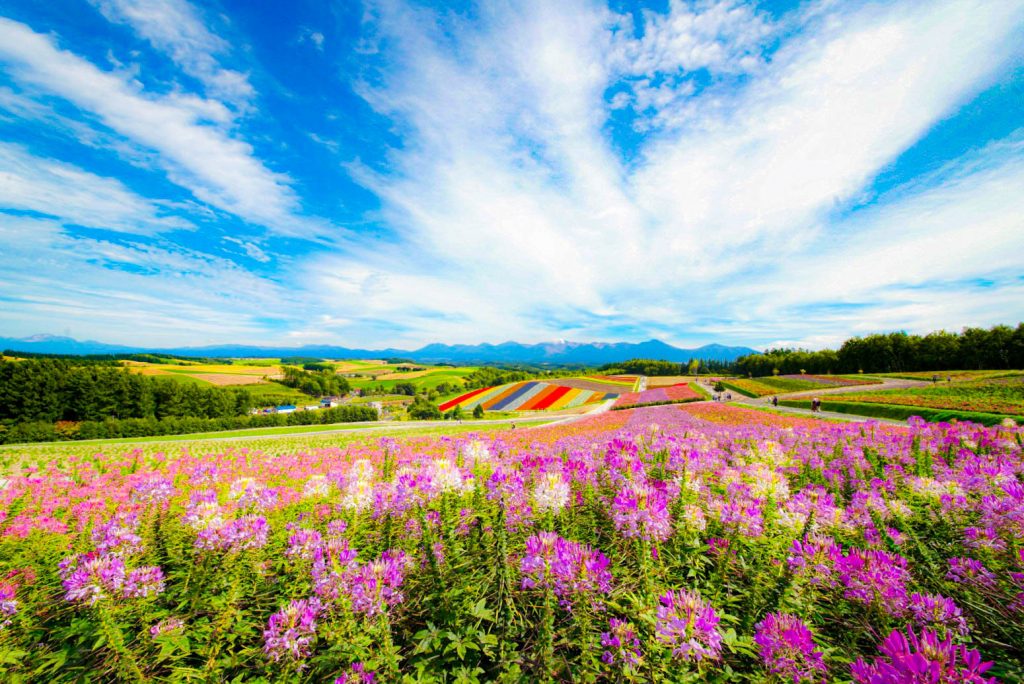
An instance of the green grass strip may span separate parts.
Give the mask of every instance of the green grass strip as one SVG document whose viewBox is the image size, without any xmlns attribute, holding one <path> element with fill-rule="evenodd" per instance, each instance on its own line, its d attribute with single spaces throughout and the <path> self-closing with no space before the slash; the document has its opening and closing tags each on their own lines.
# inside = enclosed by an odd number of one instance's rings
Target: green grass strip
<svg viewBox="0 0 1024 684">
<path fill-rule="evenodd" d="M 969 421 L 988 426 L 995 425 L 1007 418 L 1011 418 L 1019 424 L 1024 422 L 1024 417 L 1017 415 L 996 414 L 946 409 L 940 409 L 860 402 L 850 402 L 823 400 L 820 410 L 849 414 L 892 419 L 901 421 L 913 416 L 919 416 L 929 422 Z M 807 409 L 811 408 L 811 400 L 779 400 L 780 405 Z"/>
</svg>

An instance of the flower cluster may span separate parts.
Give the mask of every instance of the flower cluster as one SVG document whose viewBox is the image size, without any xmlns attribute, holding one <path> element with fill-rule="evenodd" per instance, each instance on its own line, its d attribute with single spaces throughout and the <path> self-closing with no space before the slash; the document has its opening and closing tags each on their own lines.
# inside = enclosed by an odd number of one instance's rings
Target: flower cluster
<svg viewBox="0 0 1024 684">
<path fill-rule="evenodd" d="M 660 598 L 661 605 L 657 608 L 656 634 L 659 641 L 672 649 L 673 656 L 685 661 L 717 660 L 721 654 L 722 634 L 718 626 L 720 619 L 713 607 L 696 593 L 686 590 L 678 590 L 665 593 Z"/>
<path fill-rule="evenodd" d="M 951 638 L 941 639 L 932 631 L 925 629 L 919 635 L 910 629 L 905 633 L 895 630 L 878 646 L 882 656 L 877 656 L 868 664 L 862 657 L 850 666 L 855 684 L 996 684 L 996 678 L 983 676 L 991 668 L 992 662 L 982 662 L 979 652 L 954 643 Z"/>
<path fill-rule="evenodd" d="M 158 594 L 164 592 L 164 574 L 158 566 L 148 566 L 127 570 L 124 559 L 117 555 L 92 552 L 67 558 L 58 565 L 67 601 L 92 605 L 103 599 L 120 597 L 127 598 L 139 598 Z"/>
<path fill-rule="evenodd" d="M 609 560 L 600 552 L 586 545 L 565 539 L 552 532 L 542 532 L 527 538 L 526 543 L 526 553 L 520 561 L 520 570 L 523 576 L 521 586 L 525 589 L 548 589 L 561 598 L 570 599 L 578 595 L 592 596 L 609 592 L 611 585 L 611 575 L 609 569 Z"/>
<path fill-rule="evenodd" d="M 628 670 L 632 669 L 639 665 L 642 655 L 641 645 L 632 623 L 614 618 L 609 619 L 609 631 L 601 633 L 600 644 L 605 649 L 601 658 L 603 662 L 609 665 L 616 665 Z"/>
<path fill-rule="evenodd" d="M 384 552 L 379 559 L 364 564 L 354 563 L 350 566 L 346 580 L 352 611 L 371 617 L 387 613 L 388 609 L 402 602 L 404 598 L 401 588 L 404 580 L 407 561 L 405 553 L 399 550 L 390 550 Z"/>
<path fill-rule="evenodd" d="M 754 642 L 758 645 L 760 656 L 770 672 L 792 680 L 794 684 L 822 682 L 826 671 L 822 652 L 817 650 L 810 629 L 798 618 L 792 615 L 781 613 L 768 614 L 755 628 Z"/>
<path fill-rule="evenodd" d="M 264 634 L 264 652 L 275 662 L 286 658 L 298 663 L 302 667 L 302 660 L 310 655 L 316 634 L 316 621 L 322 609 L 320 601 L 316 598 L 293 601 L 285 608 L 271 616 Z"/>
<path fill-rule="evenodd" d="M 637 537 L 649 541 L 664 541 L 673 533 L 669 508 L 669 501 L 664 491 L 649 484 L 628 483 L 617 492 L 612 505 L 612 518 L 616 528 L 627 538 Z"/>
</svg>

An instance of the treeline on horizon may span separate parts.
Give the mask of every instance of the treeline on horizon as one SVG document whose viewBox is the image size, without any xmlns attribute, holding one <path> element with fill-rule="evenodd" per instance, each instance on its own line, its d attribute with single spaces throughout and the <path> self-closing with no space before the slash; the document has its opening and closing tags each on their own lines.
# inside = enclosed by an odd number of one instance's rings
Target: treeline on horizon
<svg viewBox="0 0 1024 684">
<path fill-rule="evenodd" d="M 960 333 L 941 331 L 920 335 L 894 332 L 847 339 L 838 350 L 811 351 L 795 349 L 771 349 L 765 352 L 741 357 L 733 364 L 732 370 L 735 374 L 761 377 L 775 374 L 884 373 L 988 369 L 995 370 L 1024 368 L 1024 323 L 1019 323 L 1015 329 L 1005 324 L 986 329 L 967 327 Z"/>
<path fill-rule="evenodd" d="M 601 366 L 598 370 L 608 374 L 635 374 L 649 376 L 665 376 L 694 375 L 698 373 L 707 373 L 730 372 L 733 364 L 723 361 L 700 359 L 692 359 L 688 362 L 679 363 L 662 360 L 644 359 L 630 359 L 626 361 L 611 363 Z"/>
</svg>

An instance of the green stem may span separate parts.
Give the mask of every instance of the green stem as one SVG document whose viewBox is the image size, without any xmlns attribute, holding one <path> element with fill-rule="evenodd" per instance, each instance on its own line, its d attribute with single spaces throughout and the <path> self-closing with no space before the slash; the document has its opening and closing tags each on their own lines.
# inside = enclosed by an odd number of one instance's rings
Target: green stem
<svg viewBox="0 0 1024 684">
<path fill-rule="evenodd" d="M 115 655 L 117 671 L 125 681 L 138 682 L 144 682 L 149 680 L 141 670 L 133 655 L 126 645 L 122 631 L 113 620 L 106 606 L 100 605 L 98 609 L 100 626 L 108 645 Z"/>
</svg>

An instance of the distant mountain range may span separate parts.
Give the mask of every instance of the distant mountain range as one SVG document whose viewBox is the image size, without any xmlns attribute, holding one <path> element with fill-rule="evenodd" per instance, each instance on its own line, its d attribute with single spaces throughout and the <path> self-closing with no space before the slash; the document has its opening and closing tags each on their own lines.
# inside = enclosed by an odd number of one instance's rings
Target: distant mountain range
<svg viewBox="0 0 1024 684">
<path fill-rule="evenodd" d="M 574 365 L 596 365 L 636 358 L 657 359 L 683 363 L 695 358 L 718 361 L 732 361 L 739 357 L 757 351 L 748 347 L 711 344 L 691 349 L 679 348 L 654 339 L 639 343 L 583 343 L 562 341 L 533 344 L 523 344 L 511 341 L 499 344 L 458 345 L 432 344 L 413 350 L 391 348 L 374 350 L 356 349 L 330 345 L 307 345 L 299 347 L 232 345 L 216 345 L 200 347 L 149 348 L 114 345 L 50 335 L 37 335 L 25 338 L 0 338 L 0 349 L 39 353 L 72 355 L 95 354 L 162 353 L 186 356 L 232 358 L 299 356 L 326 358 L 370 359 L 399 357 L 423 363 L 451 363 L 467 365 L 484 363 Z"/>
</svg>

